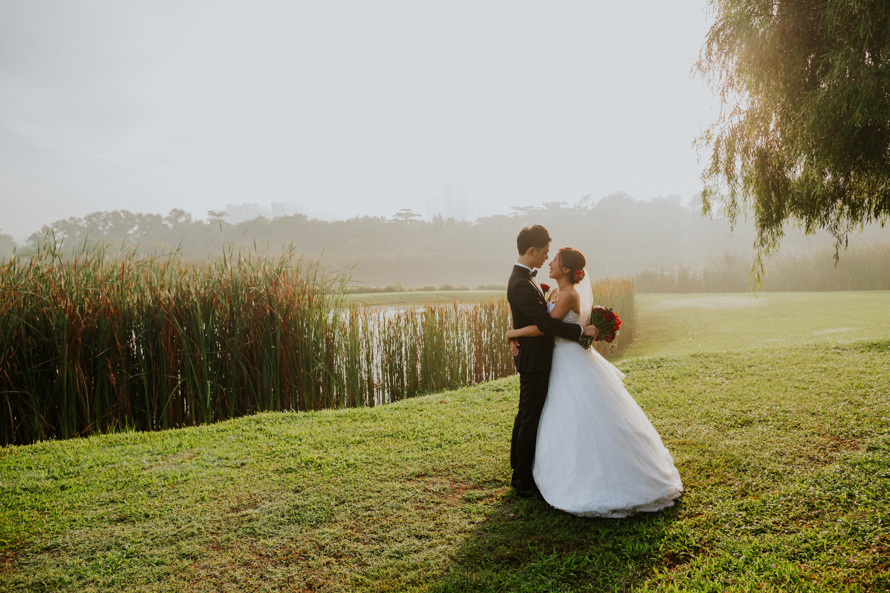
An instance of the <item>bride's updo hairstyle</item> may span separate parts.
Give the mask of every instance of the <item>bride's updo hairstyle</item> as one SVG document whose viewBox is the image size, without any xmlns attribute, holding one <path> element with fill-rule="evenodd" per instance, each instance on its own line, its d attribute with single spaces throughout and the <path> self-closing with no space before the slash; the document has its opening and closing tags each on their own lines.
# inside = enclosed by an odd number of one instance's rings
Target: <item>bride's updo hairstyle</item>
<svg viewBox="0 0 890 593">
<path fill-rule="evenodd" d="M 560 266 L 570 270 L 569 275 L 572 284 L 577 284 L 585 277 L 584 268 L 586 265 L 586 259 L 580 251 L 570 247 L 560 248 L 558 253 Z"/>
</svg>

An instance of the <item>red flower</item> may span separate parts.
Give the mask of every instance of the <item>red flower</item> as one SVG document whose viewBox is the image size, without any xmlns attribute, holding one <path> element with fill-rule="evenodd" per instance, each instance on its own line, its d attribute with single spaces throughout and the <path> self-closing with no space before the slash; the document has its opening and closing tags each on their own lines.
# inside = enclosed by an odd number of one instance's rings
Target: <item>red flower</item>
<svg viewBox="0 0 890 593">
<path fill-rule="evenodd" d="M 550 291 L 550 289 L 549 285 L 545 283 L 541 283 L 540 286 L 543 292 L 546 293 Z"/>
<path fill-rule="evenodd" d="M 621 321 L 618 315 L 611 309 L 606 309 L 605 307 L 597 305 L 593 309 L 591 313 L 590 323 L 596 326 L 599 331 L 599 334 L 596 340 L 601 340 L 611 344 L 616 338 L 621 326 Z"/>
</svg>

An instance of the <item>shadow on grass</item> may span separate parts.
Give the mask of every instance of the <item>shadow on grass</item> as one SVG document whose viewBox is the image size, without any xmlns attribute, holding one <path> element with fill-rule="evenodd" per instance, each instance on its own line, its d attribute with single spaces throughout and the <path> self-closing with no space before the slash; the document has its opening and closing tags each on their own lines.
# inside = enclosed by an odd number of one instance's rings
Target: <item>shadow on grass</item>
<svg viewBox="0 0 890 593">
<path fill-rule="evenodd" d="M 673 507 L 657 513 L 644 513 L 624 519 L 599 519 L 581 518 L 553 509 L 543 501 L 518 499 L 511 493 L 504 495 L 484 522 L 468 536 L 449 568 L 428 590 L 433 592 L 612 591 L 628 590 L 649 576 L 654 563 L 671 564 L 671 559 L 662 552 L 668 528 L 682 511 L 683 501 L 679 499 Z"/>
</svg>

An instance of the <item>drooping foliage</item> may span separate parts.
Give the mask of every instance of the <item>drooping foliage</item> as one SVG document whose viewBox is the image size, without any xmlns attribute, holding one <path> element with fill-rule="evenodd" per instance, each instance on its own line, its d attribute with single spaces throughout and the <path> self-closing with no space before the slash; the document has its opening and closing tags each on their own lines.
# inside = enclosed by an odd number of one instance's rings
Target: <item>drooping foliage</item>
<svg viewBox="0 0 890 593">
<path fill-rule="evenodd" d="M 763 259 L 777 250 L 787 222 L 799 224 L 809 233 L 825 228 L 833 234 L 838 249 L 846 246 L 848 234 L 860 225 L 890 220 L 890 4 L 884 0 L 710 0 L 715 19 L 695 69 L 710 80 L 722 101 L 720 118 L 699 138 L 699 147 L 710 151 L 710 159 L 704 174 L 703 208 L 706 213 L 721 204 L 734 225 L 741 214 L 753 215 L 756 231 L 757 268 L 762 271 Z"/>
</svg>

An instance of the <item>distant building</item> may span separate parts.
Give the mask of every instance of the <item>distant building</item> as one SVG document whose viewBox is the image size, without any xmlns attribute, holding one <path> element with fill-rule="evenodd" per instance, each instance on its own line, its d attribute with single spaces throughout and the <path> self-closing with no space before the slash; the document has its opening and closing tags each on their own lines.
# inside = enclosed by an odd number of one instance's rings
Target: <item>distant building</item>
<svg viewBox="0 0 890 593">
<path fill-rule="evenodd" d="M 431 218 L 438 214 L 445 219 L 452 219 L 474 221 L 479 217 L 479 207 L 478 200 L 471 200 L 465 187 L 462 183 L 447 182 L 442 185 L 442 190 L 438 198 L 429 200 L 427 206 L 428 213 Z"/>
<path fill-rule="evenodd" d="M 290 216 L 298 214 L 306 214 L 306 209 L 303 205 L 292 202 L 271 202 L 271 215 L 273 219 L 280 216 Z"/>
<path fill-rule="evenodd" d="M 235 224 L 256 218 L 260 216 L 270 217 L 270 213 L 264 208 L 258 204 L 254 203 L 243 203 L 241 204 L 226 204 L 226 211 L 228 215 L 228 222 Z"/>
<path fill-rule="evenodd" d="M 255 203 L 226 204 L 227 221 L 233 224 L 237 224 L 243 222 L 255 219 L 261 216 L 268 219 L 304 213 L 306 209 L 301 205 L 293 202 L 271 202 L 268 206 Z"/>
</svg>

